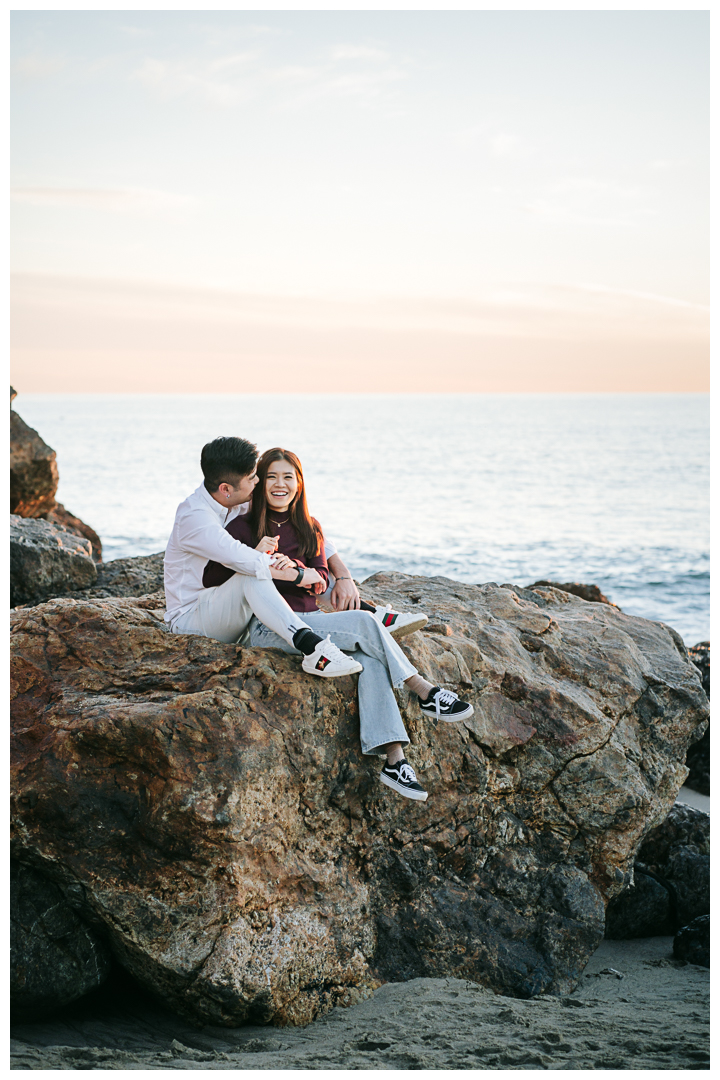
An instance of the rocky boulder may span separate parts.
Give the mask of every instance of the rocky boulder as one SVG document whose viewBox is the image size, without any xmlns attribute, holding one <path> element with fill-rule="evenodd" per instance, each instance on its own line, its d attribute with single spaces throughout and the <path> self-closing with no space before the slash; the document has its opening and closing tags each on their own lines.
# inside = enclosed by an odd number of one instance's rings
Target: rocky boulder
<svg viewBox="0 0 720 1080">
<path fill-rule="evenodd" d="M 11 605 L 39 602 L 48 597 L 56 597 L 93 584 L 98 576 L 89 541 L 41 519 L 28 518 L 10 515 L 10 579 Z"/>
<path fill-rule="evenodd" d="M 621 894 L 610 901 L 606 911 L 605 937 L 612 940 L 625 940 L 674 934 L 677 929 L 673 903 L 669 889 L 657 878 L 641 871 L 636 866 L 634 870 L 634 881 Z"/>
<path fill-rule="evenodd" d="M 710 967 L 710 914 L 698 917 L 678 932 L 673 943 L 673 953 L 676 959 L 708 968 Z"/>
<path fill-rule="evenodd" d="M 648 871 L 660 879 L 670 891 L 674 909 L 675 929 L 682 927 L 696 918 L 710 913 L 710 816 L 703 811 L 682 803 L 673 806 L 665 820 L 648 834 L 638 852 L 638 863 L 642 871 Z"/>
<path fill-rule="evenodd" d="M 82 598 L 136 597 L 158 593 L 163 594 L 159 602 L 164 604 L 164 551 L 148 556 L 141 556 L 112 560 L 98 567 L 97 579 L 94 585 L 82 592 Z M 79 599 L 81 594 L 76 594 Z"/>
<path fill-rule="evenodd" d="M 99 937 L 77 915 L 59 888 L 34 868 L 11 861 L 10 885 L 11 947 L 10 979 L 11 1001 L 14 1020 L 44 1019 L 50 1011 L 73 1001 L 101 985 L 109 974 L 112 962 L 110 952 Z"/>
<path fill-rule="evenodd" d="M 573 594 L 589 602 L 602 603 L 618 608 L 601 591 L 598 586 L 593 584 L 573 583 L 559 583 L 547 580 L 540 580 L 527 587 L 530 589 L 550 587 Z"/>
<path fill-rule="evenodd" d="M 673 934 L 695 918 L 710 913 L 710 821 L 707 813 L 682 803 L 676 803 L 665 821 L 649 833 L 638 851 L 633 883 L 609 903 L 606 914 L 606 938 L 619 939 Z"/>
<path fill-rule="evenodd" d="M 686 762 L 689 772 L 686 784 L 694 790 L 706 795 L 710 795 L 710 728 L 709 725 L 702 738 L 690 747 L 686 758 Z M 704 690 L 709 700 L 710 696 L 710 641 L 699 643 L 688 650 L 690 658 L 700 672 Z"/>
<path fill-rule="evenodd" d="M 42 859 L 60 890 L 82 898 L 88 920 L 103 923 L 114 955 L 141 982 L 194 1022 L 305 1024 L 336 1004 L 351 1004 L 381 981 L 424 976 L 462 976 L 514 997 L 571 991 L 603 934 L 605 905 L 630 879 L 637 849 L 650 829 L 665 819 L 686 774 L 683 755 L 707 722 L 707 701 L 680 638 L 668 628 L 553 589 L 517 590 L 381 573 L 364 585 L 369 596 L 404 609 L 420 607 L 441 630 L 411 635 L 402 646 L 426 677 L 455 688 L 475 702 L 475 715 L 463 724 L 434 723 L 403 690 L 398 695 L 412 743 L 408 755 L 431 793 L 427 803 L 409 803 L 378 784 L 379 760 L 360 755 L 355 679 L 319 680 L 302 673 L 298 657 L 167 632 L 155 599 L 57 600 L 12 615 L 12 832 L 14 853 L 24 861 Z"/>
<path fill-rule="evenodd" d="M 96 532 L 55 500 L 59 478 L 55 451 L 46 444 L 35 430 L 29 427 L 11 407 L 10 459 L 10 513 L 26 518 L 41 518 L 90 541 L 93 559 L 99 563 L 102 558 L 102 544 Z M 11 385 L 10 392 L 11 405 L 17 395 Z"/>
<path fill-rule="evenodd" d="M 49 522 L 90 541 L 92 558 L 97 563 L 102 562 L 102 544 L 97 532 L 79 518 L 67 511 L 63 504 L 56 502 L 53 509 L 43 517 Z"/>
<path fill-rule="evenodd" d="M 58 484 L 58 471 L 55 451 L 46 444 L 35 430 L 30 427 L 12 408 L 10 414 L 10 513 L 29 518 L 38 517 L 52 510 L 55 505 L 55 495 Z M 11 402 L 14 393 L 11 389 Z"/>
</svg>

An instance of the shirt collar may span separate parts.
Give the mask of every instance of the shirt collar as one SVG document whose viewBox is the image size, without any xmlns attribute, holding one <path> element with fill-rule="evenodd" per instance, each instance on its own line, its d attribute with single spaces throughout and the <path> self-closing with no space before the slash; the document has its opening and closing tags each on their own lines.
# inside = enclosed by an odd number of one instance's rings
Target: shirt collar
<svg viewBox="0 0 720 1080">
<path fill-rule="evenodd" d="M 215 500 L 205 487 L 203 483 L 197 489 L 195 494 L 201 497 L 204 501 L 216 514 L 224 526 L 230 508 L 225 508 Z"/>
</svg>

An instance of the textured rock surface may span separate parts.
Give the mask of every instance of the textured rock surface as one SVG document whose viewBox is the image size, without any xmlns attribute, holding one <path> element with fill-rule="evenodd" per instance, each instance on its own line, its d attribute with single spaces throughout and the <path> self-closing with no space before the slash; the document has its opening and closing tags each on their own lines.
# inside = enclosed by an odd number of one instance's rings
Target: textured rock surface
<svg viewBox="0 0 720 1080">
<path fill-rule="evenodd" d="M 55 451 L 45 444 L 37 432 L 28 426 L 16 412 L 11 409 L 10 456 L 10 512 L 24 518 L 42 518 L 53 524 L 90 541 L 93 559 L 98 563 L 102 557 L 102 547 L 100 539 L 93 529 L 54 500 L 59 478 Z M 17 394 L 10 386 L 10 397 L 11 405 Z"/>
<path fill-rule="evenodd" d="M 676 934 L 673 944 L 673 954 L 677 959 L 708 968 L 710 967 L 710 915 L 708 914 L 696 918 Z"/>
<path fill-rule="evenodd" d="M 39 602 L 47 597 L 62 595 L 95 583 L 97 572 L 92 558 L 90 542 L 44 520 L 23 518 L 16 515 L 10 515 L 10 573 L 11 605 Z"/>
<path fill-rule="evenodd" d="M 136 597 L 152 593 L 161 593 L 159 603 L 164 605 L 164 551 L 156 554 L 112 560 L 98 567 L 97 579 L 94 585 L 78 594 L 78 598 Z"/>
<path fill-rule="evenodd" d="M 12 408 L 10 414 L 10 512 L 28 518 L 37 517 L 51 511 L 55 504 L 55 495 L 58 484 L 58 473 L 55 451 L 46 444 L 35 430 L 29 427 Z M 11 388 L 11 402 L 14 395 Z"/>
<path fill-rule="evenodd" d="M 75 1000 L 103 983 L 110 971 L 111 959 L 109 951 L 97 935 L 77 916 L 58 887 L 37 870 L 11 860 L 10 891 L 11 935 L 11 1003 L 15 1019 L 45 1019 L 50 1011 Z"/>
<path fill-rule="evenodd" d="M 527 587 L 531 589 L 538 587 L 552 587 L 575 595 L 589 602 L 603 603 L 615 607 L 619 610 L 601 591 L 598 586 L 593 584 L 573 583 L 559 583 L 546 580 L 540 580 Z"/>
<path fill-rule="evenodd" d="M 669 890 L 673 905 L 674 929 L 684 926 L 698 916 L 709 914 L 710 908 L 710 821 L 709 814 L 681 802 L 672 807 L 665 821 L 649 833 L 639 850 L 637 860 L 641 870 L 648 870 L 660 878 Z"/>
<path fill-rule="evenodd" d="M 354 680 L 315 681 L 301 673 L 298 659 L 276 651 L 244 649 L 193 636 L 172 636 L 161 625 L 156 599 L 60 600 L 14 613 L 13 622 L 13 839 L 19 856 L 42 858 L 63 890 L 81 888 L 89 912 L 105 924 L 114 953 L 128 970 L 185 1015 L 210 1023 L 305 1023 L 335 1004 L 352 1004 L 380 980 L 455 974 L 518 997 L 570 991 L 603 934 L 604 904 L 629 878 L 638 846 L 649 829 L 665 818 L 686 775 L 683 755 L 706 721 L 707 702 L 680 638 L 667 628 L 552 589 L 514 590 L 387 574 L 366 582 L 365 593 L 408 609 L 415 603 L 453 634 L 421 633 L 406 639 L 405 649 L 428 678 L 456 687 L 473 700 L 477 713 L 465 725 L 435 725 L 401 694 L 414 763 L 432 794 L 426 804 L 409 804 L 377 784 L 378 761 L 359 754 Z"/>
<path fill-rule="evenodd" d="M 623 940 L 672 934 L 676 929 L 673 904 L 669 890 L 660 881 L 634 868 L 634 883 L 608 903 L 606 914 L 605 937 L 611 940 Z"/>
<path fill-rule="evenodd" d="M 691 746 L 688 751 L 686 762 L 689 772 L 686 785 L 705 795 L 710 795 L 710 726 L 700 740 Z M 710 641 L 699 643 L 688 650 L 690 658 L 700 672 L 704 691 L 710 699 Z"/>
<path fill-rule="evenodd" d="M 703 688 L 708 699 L 710 699 L 710 641 L 705 641 L 697 644 L 689 649 L 688 653 L 691 660 L 696 666 L 700 672 Z"/>
<path fill-rule="evenodd" d="M 46 520 L 90 541 L 93 560 L 97 563 L 102 562 L 102 545 L 99 537 L 93 529 L 79 518 L 72 514 L 60 503 L 55 503 L 54 508 L 44 516 Z"/>
</svg>

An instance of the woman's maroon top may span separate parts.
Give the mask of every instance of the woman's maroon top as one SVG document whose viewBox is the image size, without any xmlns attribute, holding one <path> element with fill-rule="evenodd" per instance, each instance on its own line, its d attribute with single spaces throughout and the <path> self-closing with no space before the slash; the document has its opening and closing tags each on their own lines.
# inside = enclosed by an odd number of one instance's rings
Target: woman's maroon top
<svg viewBox="0 0 720 1080">
<path fill-rule="evenodd" d="M 276 527 L 273 535 L 279 535 L 278 551 L 292 559 L 301 567 L 314 568 L 324 581 L 308 589 L 297 586 L 285 581 L 274 580 L 275 586 L 285 599 L 292 610 L 299 612 L 307 612 L 319 610 L 314 597 L 326 590 L 328 582 L 328 568 L 323 544 L 321 542 L 319 554 L 305 561 L 300 555 L 298 540 L 294 529 L 288 521 Z M 212 560 L 206 564 L 203 575 L 203 586 L 207 588 L 223 584 L 233 576 L 234 571 L 220 563 Z M 251 547 L 255 547 L 248 516 L 241 516 L 233 519 L 225 528 L 234 538 Z"/>
</svg>

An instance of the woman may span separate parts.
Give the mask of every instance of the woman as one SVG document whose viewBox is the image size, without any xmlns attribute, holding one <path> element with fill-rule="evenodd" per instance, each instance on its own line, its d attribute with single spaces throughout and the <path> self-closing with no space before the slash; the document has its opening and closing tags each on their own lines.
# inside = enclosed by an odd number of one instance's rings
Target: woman
<svg viewBox="0 0 720 1080">
<path fill-rule="evenodd" d="M 388 756 L 380 775 L 380 781 L 409 799 L 425 801 L 428 797 L 402 752 L 409 741 L 392 689 L 403 684 L 419 696 L 421 709 L 425 714 L 453 722 L 470 717 L 474 708 L 452 692 L 430 684 L 416 670 L 382 624 L 367 610 L 327 613 L 319 610 L 315 598 L 327 590 L 328 572 L 320 523 L 309 515 L 301 462 L 294 453 L 278 447 L 265 451 L 257 465 L 258 482 L 254 490 L 250 514 L 233 519 L 226 528 L 234 538 L 251 547 L 276 553 L 275 565 L 281 568 L 296 567 L 298 572 L 294 582 L 274 582 L 292 609 L 302 613 L 303 620 L 315 632 L 325 638 L 332 633 L 333 643 L 344 652 L 361 653 L 363 666 L 358 683 L 361 746 L 363 754 Z M 291 653 L 296 650 L 253 616 L 249 628 L 251 646 L 280 648 Z M 213 561 L 204 569 L 203 584 L 208 587 L 224 584 L 234 571 Z"/>
</svg>

